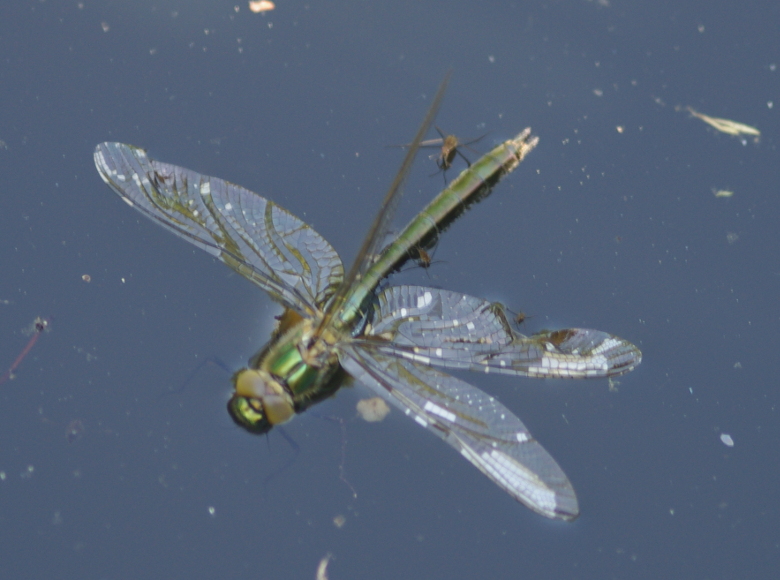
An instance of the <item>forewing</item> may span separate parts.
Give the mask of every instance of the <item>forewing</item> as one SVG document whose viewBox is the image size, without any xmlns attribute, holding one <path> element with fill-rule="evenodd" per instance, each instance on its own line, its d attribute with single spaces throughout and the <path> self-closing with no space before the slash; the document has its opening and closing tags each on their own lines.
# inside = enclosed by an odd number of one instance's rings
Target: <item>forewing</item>
<svg viewBox="0 0 780 580">
<path fill-rule="evenodd" d="M 302 221 L 281 207 L 246 189 L 217 178 L 202 175 L 190 170 L 150 159 L 142 149 L 119 143 L 102 143 L 95 149 L 94 160 L 101 177 L 125 201 L 149 218 L 222 261 L 234 270 L 269 292 L 273 298 L 304 315 L 310 316 L 324 305 L 343 279 L 343 269 L 340 259 L 328 242 Z"/>
<path fill-rule="evenodd" d="M 372 324 L 364 334 L 381 338 L 375 347 L 385 354 L 443 367 L 545 378 L 594 378 L 616 376 L 631 370 L 641 362 L 641 352 L 633 344 L 608 333 L 587 329 L 569 329 L 543 332 L 527 337 L 513 331 L 501 304 L 454 292 L 417 286 L 396 286 L 385 289 L 378 297 L 374 308 Z"/>
<path fill-rule="evenodd" d="M 383 355 L 367 340 L 339 346 L 340 362 L 347 372 L 385 398 L 422 426 L 444 439 L 507 493 L 533 510 L 547 517 L 568 520 L 576 518 L 579 512 L 576 496 L 568 479 L 556 462 L 530 434 L 519 418 L 494 398 L 466 383 L 431 367 L 416 362 Z"/>
</svg>

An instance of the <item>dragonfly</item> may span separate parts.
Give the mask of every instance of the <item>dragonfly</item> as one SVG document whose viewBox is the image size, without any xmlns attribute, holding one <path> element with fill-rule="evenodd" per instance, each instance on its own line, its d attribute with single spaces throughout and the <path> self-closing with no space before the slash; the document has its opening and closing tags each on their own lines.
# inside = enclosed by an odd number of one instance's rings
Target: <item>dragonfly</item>
<svg viewBox="0 0 780 580">
<path fill-rule="evenodd" d="M 124 201 L 150 219 L 213 256 L 267 292 L 285 308 L 268 343 L 232 378 L 233 392 L 227 406 L 233 421 L 251 433 L 262 434 L 335 393 L 349 374 L 425 428 L 443 439 L 507 493 L 544 517 L 573 521 L 579 513 L 576 494 L 565 473 L 514 413 L 495 398 L 444 370 L 463 370 L 544 378 L 592 378 L 617 376 L 634 369 L 641 361 L 641 352 L 632 343 L 602 331 L 576 328 L 541 332 L 526 337 L 515 330 L 503 305 L 453 291 L 414 285 L 389 286 L 384 280 L 425 247 L 475 203 L 480 201 L 536 147 L 538 140 L 528 128 L 492 149 L 453 180 L 388 244 L 385 237 L 407 173 L 443 97 L 445 79 L 412 143 L 350 270 L 346 272 L 336 250 L 308 225 L 272 201 L 225 180 L 152 159 L 141 147 L 109 142 L 97 145 L 93 158 L 100 176 Z"/>
</svg>

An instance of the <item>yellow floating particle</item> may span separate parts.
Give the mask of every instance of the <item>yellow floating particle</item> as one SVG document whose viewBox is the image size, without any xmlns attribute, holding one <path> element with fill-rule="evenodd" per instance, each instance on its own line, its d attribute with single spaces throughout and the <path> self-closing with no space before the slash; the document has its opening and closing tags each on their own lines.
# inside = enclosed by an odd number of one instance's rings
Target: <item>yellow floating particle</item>
<svg viewBox="0 0 780 580">
<path fill-rule="evenodd" d="M 733 196 L 734 192 L 729 190 L 721 189 L 714 189 L 713 187 L 713 193 L 715 197 L 722 198 L 728 198 Z"/>
<path fill-rule="evenodd" d="M 327 571 L 327 567 L 330 560 L 332 556 L 329 552 L 325 557 L 322 558 L 318 565 L 315 577 L 316 580 L 328 580 Z"/>
<path fill-rule="evenodd" d="M 272 1 L 268 0 L 249 0 L 249 7 L 250 11 L 256 13 L 260 13 L 273 10 L 275 9 L 275 5 Z"/>
<path fill-rule="evenodd" d="M 726 119 L 712 117 L 699 112 L 690 107 L 685 108 L 695 117 L 700 119 L 714 128 L 720 131 L 733 136 L 748 135 L 755 137 L 757 141 L 760 136 L 760 132 L 757 128 L 741 123 Z"/>
</svg>

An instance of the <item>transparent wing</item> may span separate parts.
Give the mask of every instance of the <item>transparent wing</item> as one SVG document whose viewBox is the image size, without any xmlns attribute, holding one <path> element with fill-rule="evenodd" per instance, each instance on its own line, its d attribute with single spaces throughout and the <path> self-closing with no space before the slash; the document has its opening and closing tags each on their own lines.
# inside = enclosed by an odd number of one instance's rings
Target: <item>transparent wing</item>
<svg viewBox="0 0 780 580">
<path fill-rule="evenodd" d="M 340 346 L 340 362 L 346 371 L 410 416 L 419 424 L 442 438 L 506 492 L 533 510 L 549 518 L 573 520 L 579 512 L 576 495 L 567 477 L 555 461 L 531 435 L 518 417 L 494 398 L 466 383 L 431 367 L 412 361 L 386 356 L 373 347 L 368 340 Z"/>
<path fill-rule="evenodd" d="M 343 278 L 343 264 L 334 249 L 315 231 L 295 216 L 272 202 L 246 189 L 217 178 L 205 176 L 190 170 L 150 159 L 142 149 L 119 143 L 102 143 L 95 149 L 94 160 L 101 177 L 125 201 L 149 218 L 214 256 L 268 292 L 275 299 L 304 315 L 310 316 L 324 305 L 333 294 Z"/>
<path fill-rule="evenodd" d="M 380 293 L 374 307 L 372 326 L 364 334 L 383 338 L 376 348 L 384 354 L 444 367 L 545 378 L 595 378 L 616 376 L 630 371 L 641 362 L 641 352 L 632 344 L 620 338 L 597 330 L 577 329 L 546 331 L 527 337 L 513 331 L 501 304 L 450 291 L 416 286 L 394 286 Z"/>
</svg>

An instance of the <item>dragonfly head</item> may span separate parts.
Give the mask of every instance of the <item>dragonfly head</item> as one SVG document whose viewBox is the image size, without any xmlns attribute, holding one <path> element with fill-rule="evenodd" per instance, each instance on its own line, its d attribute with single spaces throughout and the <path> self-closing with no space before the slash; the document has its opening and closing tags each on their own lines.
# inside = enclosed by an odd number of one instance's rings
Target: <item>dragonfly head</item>
<svg viewBox="0 0 780 580">
<path fill-rule="evenodd" d="M 234 392 L 228 404 L 228 411 L 234 422 L 251 433 L 260 434 L 266 433 L 275 425 L 283 423 L 290 419 L 295 413 L 292 399 L 282 385 L 270 374 L 263 370 L 243 369 L 233 376 Z"/>
</svg>

